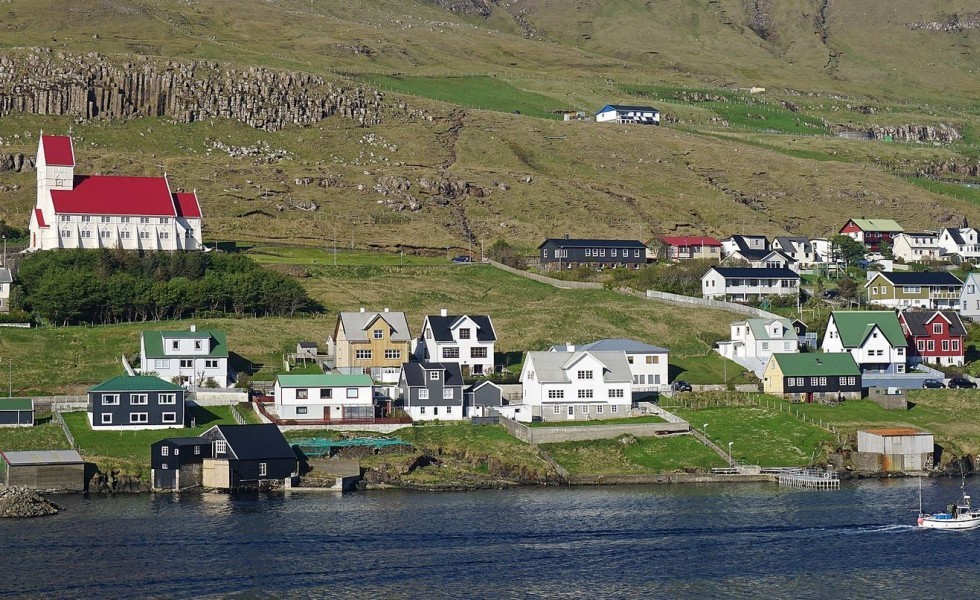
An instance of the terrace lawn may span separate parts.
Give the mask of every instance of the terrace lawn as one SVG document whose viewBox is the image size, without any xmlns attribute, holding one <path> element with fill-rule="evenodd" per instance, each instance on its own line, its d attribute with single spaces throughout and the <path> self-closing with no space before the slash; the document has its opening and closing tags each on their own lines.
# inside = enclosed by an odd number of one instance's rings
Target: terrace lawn
<svg viewBox="0 0 980 600">
<path fill-rule="evenodd" d="M 603 425 L 627 425 L 651 423 L 659 423 L 666 422 L 661 417 L 654 415 L 644 415 L 646 416 L 611 419 L 597 419 L 585 421 L 543 421 L 533 422 L 528 425 L 531 427 L 559 427 L 578 426 L 576 427 Z"/>
<path fill-rule="evenodd" d="M 337 250 L 335 258 L 332 242 L 327 242 L 325 247 L 306 247 L 263 245 L 247 246 L 237 245 L 251 258 L 261 264 L 324 265 L 352 266 L 365 265 L 393 265 L 416 266 L 434 265 L 445 266 L 449 263 L 449 258 L 375 252 L 344 250 L 340 239 L 340 246 Z"/>
<path fill-rule="evenodd" d="M 572 475 L 636 475 L 666 473 L 692 468 L 706 471 L 713 467 L 721 467 L 726 465 L 725 461 L 691 435 L 635 438 L 630 444 L 624 444 L 618 440 L 602 440 L 549 444 L 541 445 L 554 459 Z"/>
<path fill-rule="evenodd" d="M 69 449 L 70 446 L 59 424 L 49 422 L 44 424 L 26 428 L 0 428 L 0 451 L 49 450 Z"/>
<path fill-rule="evenodd" d="M 727 383 L 733 385 L 752 383 L 756 381 L 754 375 L 748 376 L 749 372 L 744 367 L 713 352 L 706 355 L 683 356 L 677 355 L 670 355 L 669 377 L 671 381 L 682 380 L 692 384 L 721 384 L 727 376 Z"/>
</svg>

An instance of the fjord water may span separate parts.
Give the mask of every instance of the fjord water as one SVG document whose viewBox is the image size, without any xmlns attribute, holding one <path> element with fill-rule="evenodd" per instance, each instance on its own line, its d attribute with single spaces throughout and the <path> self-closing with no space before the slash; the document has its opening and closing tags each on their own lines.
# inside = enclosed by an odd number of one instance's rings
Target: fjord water
<svg viewBox="0 0 980 600">
<path fill-rule="evenodd" d="M 847 482 L 840 491 L 813 492 L 780 489 L 768 484 L 538 489 L 435 494 L 397 491 L 379 491 L 342 495 L 302 492 L 245 495 L 197 494 L 110 497 L 55 496 L 65 512 L 51 518 L 0 522 L 0 596 L 7 597 L 359 597 L 467 598 L 586 597 L 968 597 L 980 595 L 980 570 L 977 566 L 980 532 L 921 531 L 914 528 L 919 487 L 916 480 Z M 958 495 L 958 480 L 924 481 L 926 507 L 941 507 Z"/>
</svg>

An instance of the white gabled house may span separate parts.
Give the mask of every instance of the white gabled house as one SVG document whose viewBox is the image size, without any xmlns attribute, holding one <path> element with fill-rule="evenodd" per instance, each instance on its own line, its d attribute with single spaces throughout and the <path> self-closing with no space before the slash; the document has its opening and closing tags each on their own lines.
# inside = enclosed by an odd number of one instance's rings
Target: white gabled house
<svg viewBox="0 0 980 600">
<path fill-rule="evenodd" d="M 596 113 L 596 122 L 611 122 L 631 124 L 660 125 L 660 111 L 654 108 L 646 106 L 618 105 L 606 105 Z"/>
<path fill-rule="evenodd" d="M 963 228 L 943 228 L 939 234 L 938 241 L 938 245 L 941 249 L 943 254 L 950 255 L 956 254 L 962 259 L 966 261 L 975 261 L 980 258 L 980 231 L 974 228 L 965 227 Z"/>
<path fill-rule="evenodd" d="M 892 253 L 896 259 L 901 259 L 906 262 L 941 261 L 944 251 L 939 244 L 939 235 L 932 232 L 904 232 L 895 236 L 892 241 Z"/>
<path fill-rule="evenodd" d="M 731 323 L 731 340 L 718 343 L 718 350 L 721 355 L 730 359 L 745 357 L 757 358 L 766 362 L 773 353 L 799 353 L 799 339 L 796 331 L 789 319 L 783 318 L 774 319 L 754 318 Z"/>
<path fill-rule="evenodd" d="M 801 277 L 798 273 L 786 268 L 769 269 L 716 267 L 711 267 L 702 278 L 702 292 L 704 298 L 713 299 L 744 301 L 754 297 L 779 296 L 790 296 L 799 294 Z"/>
<path fill-rule="evenodd" d="M 489 315 L 449 315 L 446 310 L 442 309 L 439 316 L 426 316 L 416 348 L 416 356 L 419 360 L 445 363 L 450 362 L 459 363 L 463 376 L 491 374 L 494 370 L 494 357 L 496 334 Z"/>
<path fill-rule="evenodd" d="M 535 351 L 527 353 L 520 377 L 523 389 L 523 405 L 530 406 L 532 416 L 539 416 L 543 421 L 605 419 L 629 416 L 632 403 L 633 375 L 625 352 L 566 352 Z"/>
<path fill-rule="evenodd" d="M 373 393 L 373 381 L 370 376 L 362 374 L 282 374 L 278 375 L 274 387 L 275 406 L 279 419 L 302 421 L 374 422 L 375 415 Z"/>
<path fill-rule="evenodd" d="M 895 311 L 833 311 L 830 317 L 823 341 L 822 348 L 825 353 L 849 352 L 863 372 L 891 373 L 905 373 L 908 359 L 908 343 Z"/>
<path fill-rule="evenodd" d="M 141 333 L 140 346 L 140 373 L 145 375 L 152 374 L 166 381 L 178 382 L 182 385 L 207 386 L 213 381 L 217 387 L 227 387 L 233 381 L 229 374 L 228 351 L 225 332 L 216 330 L 197 330 L 195 325 L 188 330 L 182 331 L 145 331 Z"/>
<path fill-rule="evenodd" d="M 670 389 L 669 378 L 669 349 L 634 340 L 621 338 L 605 339 L 579 346 L 568 344 L 552 346 L 551 352 L 625 352 L 633 381 L 633 393 L 666 391 Z"/>
<path fill-rule="evenodd" d="M 959 309 L 960 316 L 975 320 L 980 319 L 980 273 L 972 272 L 967 275 L 966 281 L 963 284 L 960 296 Z"/>
</svg>

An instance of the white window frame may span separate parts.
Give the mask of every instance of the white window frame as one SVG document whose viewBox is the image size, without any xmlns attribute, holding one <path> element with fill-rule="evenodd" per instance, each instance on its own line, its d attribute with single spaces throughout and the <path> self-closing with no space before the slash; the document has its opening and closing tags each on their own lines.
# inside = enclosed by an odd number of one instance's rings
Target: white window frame
<svg viewBox="0 0 980 600">
<path fill-rule="evenodd" d="M 433 370 L 429 372 L 429 380 L 436 381 L 440 379 L 439 372 L 440 371 L 434 370 Z"/>
<path fill-rule="evenodd" d="M 225 440 L 215 440 L 214 447 L 215 455 L 222 454 L 227 454 L 227 444 Z"/>
<path fill-rule="evenodd" d="M 418 394 L 418 399 L 421 400 L 428 400 L 429 398 L 429 390 L 426 388 L 420 388 Z"/>
<path fill-rule="evenodd" d="M 161 447 L 161 456 L 169 456 L 169 447 L 165 445 Z"/>
<path fill-rule="evenodd" d="M 260 462 L 258 466 L 259 468 L 259 473 L 258 473 L 260 477 L 267 476 L 267 463 L 265 462 Z"/>
<path fill-rule="evenodd" d="M 453 389 L 450 387 L 448 387 L 443 389 L 443 399 L 446 400 L 453 400 L 454 398 Z"/>
<path fill-rule="evenodd" d="M 359 395 L 359 390 L 355 387 L 346 388 L 346 399 L 357 399 Z"/>
<path fill-rule="evenodd" d="M 101 405 L 104 406 L 120 406 L 120 394 L 102 394 Z"/>
<path fill-rule="evenodd" d="M 561 414 L 561 406 L 559 405 L 555 405 L 553 410 L 553 414 L 557 414 L 555 415 Z"/>
<path fill-rule="evenodd" d="M 112 414 L 110 413 L 102 413 L 101 416 L 100 424 L 104 425 L 108 424 L 112 424 Z"/>
<path fill-rule="evenodd" d="M 161 423 L 168 424 L 177 424 L 177 412 L 163 412 L 161 415 Z"/>
<path fill-rule="evenodd" d="M 372 360 L 372 350 L 368 349 L 369 350 L 359 349 L 355 351 L 355 360 Z"/>
<path fill-rule="evenodd" d="M 548 399 L 564 399 L 564 390 L 557 390 L 553 389 L 548 391 Z"/>
<path fill-rule="evenodd" d="M 149 424 L 149 416 L 147 412 L 129 412 L 129 424 Z"/>
<path fill-rule="evenodd" d="M 148 400 L 149 396 L 148 394 L 130 394 L 130 405 L 137 405 L 141 406 L 149 404 Z"/>
</svg>

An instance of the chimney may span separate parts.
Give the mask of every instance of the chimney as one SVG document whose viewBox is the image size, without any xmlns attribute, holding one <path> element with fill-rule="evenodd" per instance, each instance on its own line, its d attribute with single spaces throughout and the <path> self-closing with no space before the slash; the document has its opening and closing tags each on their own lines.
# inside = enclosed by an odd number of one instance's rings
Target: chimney
<svg viewBox="0 0 980 600">
<path fill-rule="evenodd" d="M 360 313 L 364 313 L 365 312 L 365 308 L 364 307 L 360 307 Z"/>
<path fill-rule="evenodd" d="M 567 233 L 565 234 L 564 235 L 564 239 L 567 240 L 569 239 L 569 234 Z"/>
<path fill-rule="evenodd" d="M 566 342 L 566 350 L 570 352 L 574 352 L 575 350 L 575 345 L 574 345 L 570 342 Z"/>
<path fill-rule="evenodd" d="M 447 309 L 443 308 L 441 309 L 440 310 L 440 316 L 445 317 L 449 316 L 448 315 L 448 313 Z"/>
<path fill-rule="evenodd" d="M 386 306 L 383 310 L 384 313 L 389 313 L 389 308 L 387 307 Z"/>
<path fill-rule="evenodd" d="M 190 325 L 190 331 L 192 332 L 196 332 L 196 325 Z"/>
</svg>

